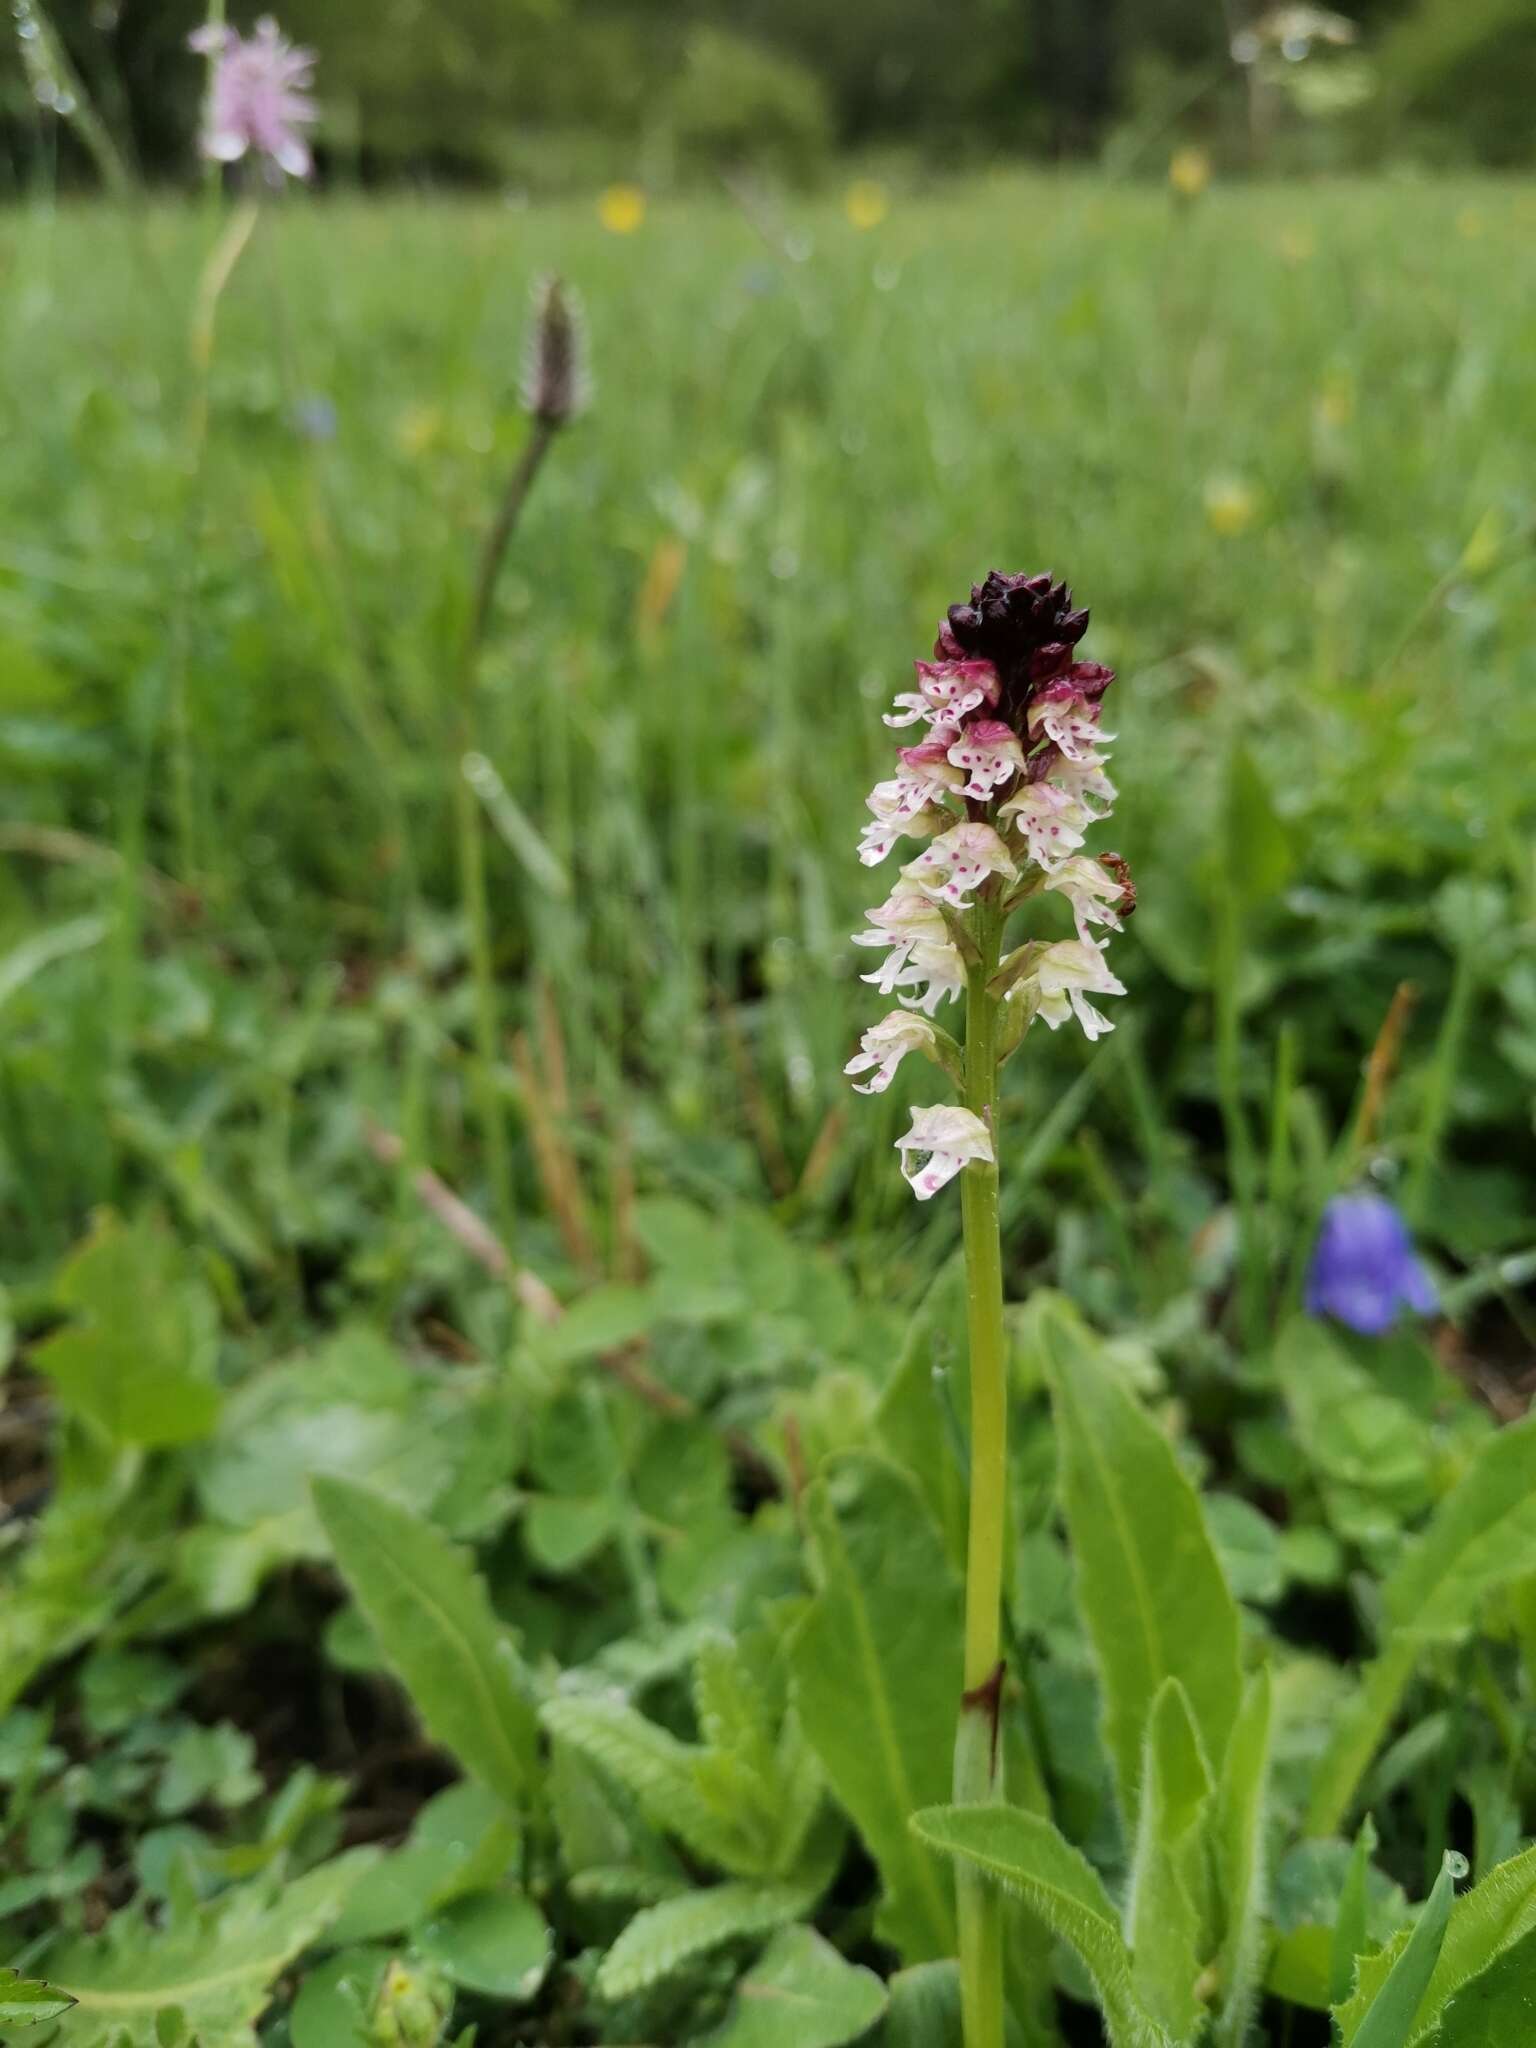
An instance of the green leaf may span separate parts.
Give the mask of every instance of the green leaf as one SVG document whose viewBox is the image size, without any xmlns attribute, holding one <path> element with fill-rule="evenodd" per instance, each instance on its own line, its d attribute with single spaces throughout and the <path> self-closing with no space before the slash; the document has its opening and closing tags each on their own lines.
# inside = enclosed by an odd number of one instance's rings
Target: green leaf
<svg viewBox="0 0 1536 2048">
<path fill-rule="evenodd" d="M 1501 1864 L 1449 1908 L 1449 1922 L 1408 2042 L 1425 2040 L 1450 2002 L 1536 1929 L 1536 1850 L 1536 1846 Z M 1361 1963 L 1355 1997 L 1339 2012 L 1343 2048 L 1353 2048 L 1356 2030 L 1392 1968 L 1408 1937 L 1402 1936 L 1384 1950 Z M 1443 1872 L 1436 1891 L 1447 1881 Z"/>
<path fill-rule="evenodd" d="M 1061 1500 L 1072 1542 L 1078 1600 L 1093 1645 L 1103 1692 L 1106 1743 L 1114 1763 L 1122 1811 L 1131 1825 L 1136 1818 L 1143 1737 L 1154 1697 L 1167 1678 L 1179 1679 L 1207 1756 L 1219 1767 L 1238 1709 L 1241 1688 L 1238 1611 L 1219 1564 L 1195 1492 L 1166 1438 L 1134 1400 L 1073 1308 L 1058 1298 L 1036 1298 L 1028 1320 L 1029 1339 L 1049 1380 L 1058 1427 Z"/>
<path fill-rule="evenodd" d="M 1092 1979 L 1113 2048 L 1171 2048 L 1172 2038 L 1143 2004 L 1134 1983 L 1131 1957 L 1121 1934 L 1116 1911 L 1095 1870 L 1047 1819 L 1012 1808 L 997 1806 L 956 1806 L 925 1810 L 913 1818 L 914 1833 L 937 1850 L 969 1861 L 1023 1900 L 1057 1937 L 1071 1946 Z"/>
<path fill-rule="evenodd" d="M 8 2028 L 30 2025 L 59 2018 L 69 2010 L 74 2001 L 69 1995 L 58 1992 L 44 1982 L 24 1978 L 10 1969 L 0 1969 L 0 2027 Z"/>
<path fill-rule="evenodd" d="M 155 1929 L 135 1910 L 117 1914 L 101 1936 L 73 1943 L 52 1953 L 48 1968 L 59 1989 L 77 2002 L 61 2021 L 57 2048 L 157 2048 L 156 2016 L 170 2007 L 181 2010 L 189 2033 L 225 2048 L 255 2048 L 254 2022 L 268 2002 L 272 1984 L 297 1956 L 319 1939 L 338 1914 L 352 1886 L 374 1859 L 374 1851 L 361 1850 L 339 1857 L 276 1890 L 265 1884 L 243 1886 L 208 1905 L 183 1908 L 164 1929 Z"/>
<path fill-rule="evenodd" d="M 218 1328 L 213 1299 L 180 1246 L 167 1230 L 147 1218 L 129 1227 L 105 1214 L 63 1269 L 55 1291 L 61 1304 L 75 1313 L 67 1326 L 35 1348 L 32 1359 L 54 1380 L 62 1406 L 120 1446 L 155 1447 L 193 1442 L 207 1435 L 218 1416 L 220 1398 L 214 1375 Z"/>
<path fill-rule="evenodd" d="M 741 1937 L 763 1934 L 801 1917 L 814 1903 L 816 1892 L 808 1886 L 731 1883 L 694 1891 L 642 1911 L 626 1926 L 604 1958 L 597 1976 L 597 1989 L 605 1999 L 616 2000 L 635 1994 L 679 1969 L 694 1958 Z"/>
<path fill-rule="evenodd" d="M 1193 2037 L 1204 2011 L 1195 1989 L 1205 1955 L 1211 1901 L 1206 1876 L 1205 1821 L 1215 1788 L 1182 1687 L 1173 1679 L 1165 1681 L 1154 1699 L 1147 1732 L 1140 1812 L 1125 1916 L 1136 1988 L 1143 2002 L 1178 2040 Z"/>
<path fill-rule="evenodd" d="M 622 1701 L 613 1698 L 571 1696 L 547 1701 L 540 1716 L 551 1735 L 599 1766 L 629 1792 L 651 1825 L 677 1837 L 705 1861 L 738 1875 L 761 1876 L 761 1842 L 707 1796 L 700 1772 L 708 1753 L 675 1738 Z"/>
<path fill-rule="evenodd" d="M 1362 1981 L 1354 1999 L 1334 2015 L 1339 2022 L 1341 2048 L 1406 2048 L 1434 2025 L 1435 2009 L 1427 1996 L 1447 1934 L 1457 1876 L 1466 1872 L 1463 1859 L 1449 1855 L 1414 1929 L 1391 1944 L 1382 1957 L 1387 1967 L 1373 1986 Z"/>
<path fill-rule="evenodd" d="M 372 2016 L 390 1957 L 385 1949 L 346 1948 L 306 1973 L 289 2015 L 289 2031 L 294 2048 L 372 2048 Z"/>
<path fill-rule="evenodd" d="M 1378 1658 L 1367 1669 L 1355 1703 L 1341 1721 L 1316 1775 L 1307 1816 L 1310 1833 L 1332 1834 L 1348 1810 L 1364 1772 L 1391 1723 L 1425 1646 L 1459 1641 L 1473 1625 L 1487 1596 L 1536 1569 L 1536 1415 L 1487 1438 L 1458 1483 L 1441 1503 L 1425 1530 L 1409 1547 L 1381 1591 L 1386 1628 Z"/>
<path fill-rule="evenodd" d="M 537 1768 L 537 1726 L 528 1681 L 508 1635 L 493 1613 L 485 1588 L 462 1552 L 423 1518 L 366 1487 L 333 1477 L 314 1481 L 315 1504 L 338 1561 L 384 1653 L 412 1699 L 429 1734 L 508 1805 L 516 1807 L 535 1786 Z"/>
<path fill-rule="evenodd" d="M 1245 2040 L 1262 1972 L 1265 1932 L 1266 1818 L 1273 1693 L 1267 1668 L 1250 1679 L 1221 1769 L 1215 1812 L 1215 1849 L 1218 1899 L 1223 1919 L 1223 1933 L 1217 1963 L 1223 1998 L 1214 2037 L 1219 2048 L 1240 2048 Z"/>
<path fill-rule="evenodd" d="M 1370 1816 L 1365 1817 L 1356 1837 L 1338 1907 L 1332 1938 L 1329 1975 L 1331 2005 L 1343 2005 L 1354 1990 L 1356 1962 L 1367 1946 L 1368 1875 L 1378 1836 Z"/>
<path fill-rule="evenodd" d="M 463 1989 L 524 2004 L 538 1994 L 551 1959 L 551 1935 L 539 1908 L 520 1891 L 509 1887 L 493 1891 L 480 1891 L 456 1900 L 418 1930 L 415 1943 L 421 1954 Z"/>
<path fill-rule="evenodd" d="M 1434 2048 L 1507 2048 L 1536 2039 L 1536 1932 L 1507 1950 L 1488 1970 L 1471 1982 L 1448 2006 Z"/>
<path fill-rule="evenodd" d="M 927 1960 L 954 1953 L 953 1889 L 945 1871 L 907 1830 L 910 1813 L 949 1796 L 955 1720 L 961 1687 L 961 1596 L 939 1539 L 912 1482 L 896 1469 L 870 1458 L 839 1466 L 840 1486 L 857 1473 L 858 1493 L 839 1510 L 825 1481 L 808 1489 L 803 1507 L 813 1546 L 819 1588 L 789 1646 L 800 1719 L 836 1797 L 854 1820 L 880 1871 L 885 1897 L 876 1921 L 880 1934 L 907 1960 Z"/>
<path fill-rule="evenodd" d="M 791 1927 L 777 1934 L 738 1986 L 736 2001 L 724 2024 L 700 2043 L 698 2048 L 840 2048 L 864 2035 L 886 2010 L 887 1993 L 879 1978 L 869 1969 L 850 1964 L 821 1936 L 808 1927 Z"/>
<path fill-rule="evenodd" d="M 933 1961 L 904 1970 L 891 1977 L 887 1987 L 889 2002 L 885 2023 L 878 2037 L 879 2048 L 964 2048 L 958 1966 L 952 1961 Z"/>
<path fill-rule="evenodd" d="M 1236 745 L 1229 759 L 1222 818 L 1221 882 L 1248 906 L 1282 890 L 1292 870 L 1293 856 L 1288 835 L 1275 809 L 1268 784 L 1246 746 Z"/>
</svg>

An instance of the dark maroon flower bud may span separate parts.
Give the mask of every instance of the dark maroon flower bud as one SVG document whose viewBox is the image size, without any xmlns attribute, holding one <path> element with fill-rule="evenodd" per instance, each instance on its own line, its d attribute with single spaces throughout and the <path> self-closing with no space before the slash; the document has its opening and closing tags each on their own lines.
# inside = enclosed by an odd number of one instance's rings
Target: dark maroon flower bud
<svg viewBox="0 0 1536 2048">
<path fill-rule="evenodd" d="M 969 603 L 951 607 L 940 630 L 937 652 L 945 659 L 970 658 L 991 661 L 1002 681 L 1000 713 L 1020 731 L 1024 730 L 1030 697 L 1037 686 L 1073 668 L 1072 651 L 1088 629 L 1089 611 L 1074 609 L 1070 587 L 1045 575 L 1007 575 L 994 570 L 971 590 Z M 1081 664 L 1094 671 L 1093 688 L 1083 688 L 1083 695 L 1101 694 L 1109 675 L 1098 681 L 1098 664 Z"/>
</svg>

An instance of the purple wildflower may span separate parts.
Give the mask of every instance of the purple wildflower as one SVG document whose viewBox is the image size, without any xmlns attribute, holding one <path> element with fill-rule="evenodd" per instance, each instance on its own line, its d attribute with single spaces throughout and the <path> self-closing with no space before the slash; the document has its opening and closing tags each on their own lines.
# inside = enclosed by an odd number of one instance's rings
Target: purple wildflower
<svg viewBox="0 0 1536 2048">
<path fill-rule="evenodd" d="M 300 177 L 308 176 L 312 165 L 311 151 L 300 130 L 314 122 L 318 112 L 309 91 L 315 59 L 312 52 L 289 43 L 271 16 L 262 17 L 249 38 L 226 26 L 210 24 L 192 34 L 189 45 L 211 61 L 212 75 L 200 145 L 204 156 L 218 163 L 235 162 L 252 152 L 265 158 L 274 171 Z"/>
<path fill-rule="evenodd" d="M 1389 1330 L 1404 1306 L 1425 1315 L 1438 1308 L 1437 1291 L 1414 1250 L 1407 1227 L 1393 1204 L 1378 1194 L 1361 1192 L 1334 1198 L 1325 1210 L 1307 1281 L 1305 1306 L 1309 1314 L 1331 1316 L 1363 1335 L 1378 1336 Z"/>
</svg>

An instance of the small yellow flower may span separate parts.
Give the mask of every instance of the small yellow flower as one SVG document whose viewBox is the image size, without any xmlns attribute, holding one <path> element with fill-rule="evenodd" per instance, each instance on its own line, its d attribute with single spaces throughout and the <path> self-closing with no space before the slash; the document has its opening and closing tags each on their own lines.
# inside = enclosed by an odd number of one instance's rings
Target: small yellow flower
<svg viewBox="0 0 1536 2048">
<path fill-rule="evenodd" d="M 1311 260 L 1316 250 L 1315 239 L 1310 229 L 1292 225 L 1281 233 L 1278 243 L 1279 252 L 1285 261 L 1295 267 Z"/>
<path fill-rule="evenodd" d="M 444 439 L 445 420 L 441 407 L 428 401 L 411 404 L 398 416 L 394 428 L 396 444 L 402 454 L 409 458 L 420 458 L 440 445 Z"/>
<path fill-rule="evenodd" d="M 601 225 L 610 233 L 625 235 L 636 232 L 644 223 L 647 202 L 644 191 L 632 183 L 619 183 L 605 189 L 598 202 L 598 212 Z"/>
<path fill-rule="evenodd" d="M 1202 148 L 1195 146 L 1183 146 L 1176 150 L 1170 159 L 1168 170 L 1169 185 L 1180 200 L 1193 201 L 1205 191 L 1211 181 L 1213 168 L 1209 154 Z"/>
<path fill-rule="evenodd" d="M 879 180 L 861 179 L 849 185 L 844 197 L 844 212 L 855 230 L 868 231 L 877 227 L 888 217 L 890 201 L 887 189 Z"/>
<path fill-rule="evenodd" d="M 1204 501 L 1207 520 L 1213 531 L 1224 538 L 1235 538 L 1241 535 L 1252 525 L 1259 508 L 1258 495 L 1251 485 L 1234 475 L 1210 478 L 1205 487 Z"/>
<path fill-rule="evenodd" d="M 1341 429 L 1352 423 L 1355 410 L 1355 390 L 1351 379 L 1345 372 L 1335 371 L 1326 377 L 1318 396 L 1317 413 L 1320 422 L 1328 428 Z"/>
</svg>

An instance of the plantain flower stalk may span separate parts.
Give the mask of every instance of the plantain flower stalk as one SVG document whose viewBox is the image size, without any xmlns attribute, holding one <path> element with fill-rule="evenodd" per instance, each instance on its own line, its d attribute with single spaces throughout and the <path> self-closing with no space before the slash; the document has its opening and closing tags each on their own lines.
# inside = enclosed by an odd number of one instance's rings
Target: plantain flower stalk
<svg viewBox="0 0 1536 2048">
<path fill-rule="evenodd" d="M 1105 954 L 1136 897 L 1123 859 L 1084 852 L 1087 835 L 1113 808 L 1102 707 L 1113 671 L 1078 656 L 1088 620 L 1063 582 L 993 571 L 941 622 L 932 660 L 917 662 L 915 688 L 899 694 L 886 724 L 917 731 L 870 795 L 859 857 L 868 867 L 883 863 L 903 839 L 917 844 L 855 942 L 885 956 L 864 978 L 901 1006 L 865 1031 L 847 1070 L 867 1094 L 885 1090 L 908 1053 L 921 1054 L 951 1076 L 962 1100 L 917 1110 L 897 1145 L 904 1174 L 920 1202 L 959 1180 L 966 1254 L 971 1398 L 971 1466 L 963 1688 L 957 1728 L 954 1787 L 958 1803 L 1003 1800 L 998 1722 L 1004 1673 L 1001 1636 L 1006 1484 L 1006 1365 L 998 1210 L 998 1072 L 1037 1018 L 1052 1030 L 1074 1020 L 1091 1041 L 1113 1028 L 1097 1001 L 1125 993 Z M 965 2048 L 1004 2048 L 1002 1901 L 979 1876 L 963 1867 L 956 1877 Z M 1074 935 L 1006 945 L 1010 918 L 1028 899 L 1063 898 Z M 937 1012 L 965 994 L 963 1046 L 938 1025 Z"/>
</svg>

